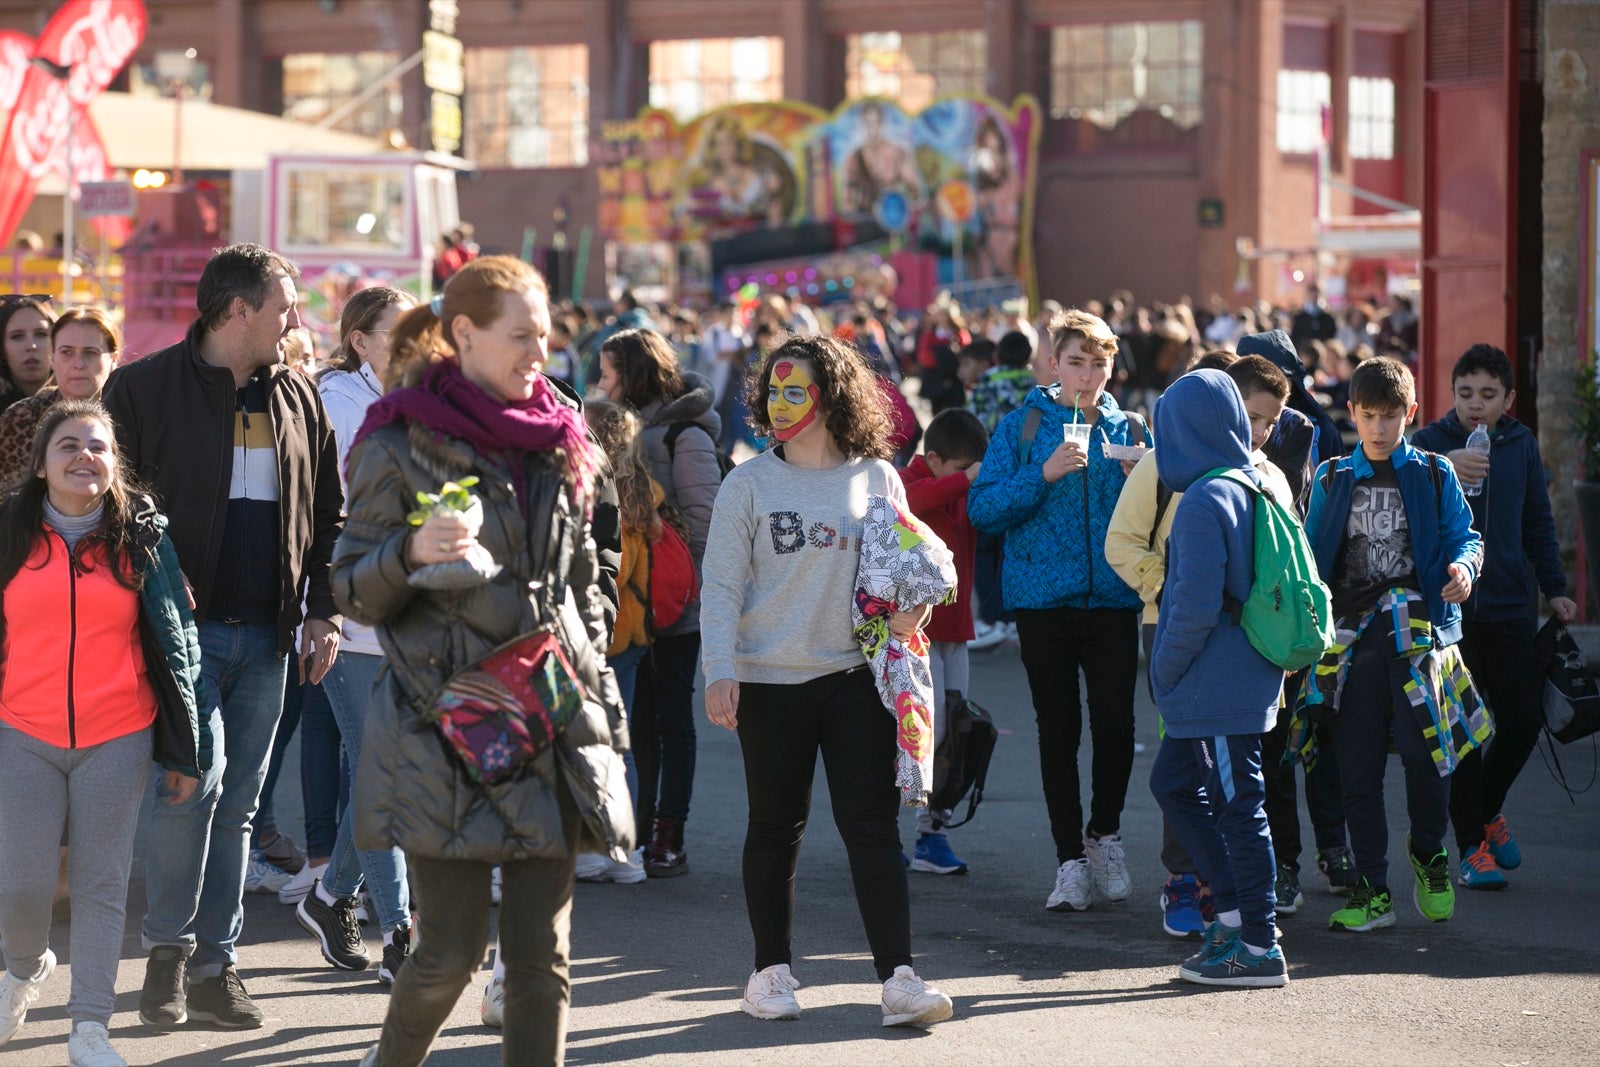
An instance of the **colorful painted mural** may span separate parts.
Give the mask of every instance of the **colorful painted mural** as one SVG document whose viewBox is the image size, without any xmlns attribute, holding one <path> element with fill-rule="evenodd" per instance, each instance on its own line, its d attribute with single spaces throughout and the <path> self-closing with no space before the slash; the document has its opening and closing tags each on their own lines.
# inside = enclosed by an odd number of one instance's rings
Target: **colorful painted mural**
<svg viewBox="0 0 1600 1067">
<path fill-rule="evenodd" d="M 831 113 L 793 102 L 746 103 L 720 108 L 681 124 L 667 112 L 647 108 L 634 120 L 605 124 L 596 153 L 601 195 L 599 226 L 604 237 L 615 242 L 692 242 L 809 222 L 838 222 L 841 247 L 850 244 L 856 225 L 872 219 L 889 235 L 881 240 L 886 252 L 916 252 L 936 257 L 941 282 L 1010 278 L 1032 291 L 1033 258 L 1030 240 L 1040 126 L 1040 108 L 1032 96 L 1020 96 L 1009 106 L 984 97 L 944 97 L 912 116 L 882 97 L 848 101 Z"/>
</svg>

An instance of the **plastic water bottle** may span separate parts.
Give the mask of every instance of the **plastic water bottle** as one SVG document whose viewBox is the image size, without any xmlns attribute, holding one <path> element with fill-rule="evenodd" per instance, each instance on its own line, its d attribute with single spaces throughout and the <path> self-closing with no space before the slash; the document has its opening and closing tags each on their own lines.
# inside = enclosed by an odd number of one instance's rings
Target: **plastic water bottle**
<svg viewBox="0 0 1600 1067">
<path fill-rule="evenodd" d="M 1487 460 L 1490 455 L 1491 447 L 1490 437 L 1483 423 L 1478 423 L 1468 438 L 1465 446 L 1467 450 L 1483 457 Z M 1486 476 L 1472 484 L 1463 484 L 1463 493 L 1468 496 L 1476 496 L 1482 493 Z"/>
</svg>

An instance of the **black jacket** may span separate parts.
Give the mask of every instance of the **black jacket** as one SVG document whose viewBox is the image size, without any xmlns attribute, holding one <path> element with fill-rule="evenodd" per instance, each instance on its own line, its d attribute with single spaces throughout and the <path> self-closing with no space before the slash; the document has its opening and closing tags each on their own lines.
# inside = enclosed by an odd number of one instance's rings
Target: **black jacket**
<svg viewBox="0 0 1600 1067">
<path fill-rule="evenodd" d="M 237 391 L 231 370 L 204 364 L 199 354 L 201 331 L 198 320 L 179 343 L 113 371 L 103 391 L 103 402 L 113 418 L 122 456 L 141 483 L 156 493 L 157 502 L 171 523 L 169 534 L 194 594 L 196 619 L 205 619 L 222 546 L 233 460 L 233 428 Z M 343 523 L 342 492 L 338 474 L 338 451 L 333 430 L 311 378 L 279 365 L 267 371 L 268 402 L 279 469 L 280 549 L 279 648 L 291 652 L 294 632 L 302 619 L 302 597 L 306 616 L 340 624 L 329 583 L 329 562 Z"/>
</svg>

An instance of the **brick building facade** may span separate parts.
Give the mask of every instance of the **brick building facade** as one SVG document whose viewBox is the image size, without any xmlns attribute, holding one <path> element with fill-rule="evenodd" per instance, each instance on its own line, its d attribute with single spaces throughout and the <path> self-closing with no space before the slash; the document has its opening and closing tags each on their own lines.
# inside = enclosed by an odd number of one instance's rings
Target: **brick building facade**
<svg viewBox="0 0 1600 1067">
<path fill-rule="evenodd" d="M 1235 239 L 1246 236 L 1260 249 L 1306 249 L 1313 239 L 1314 153 L 1321 104 L 1331 105 L 1329 157 L 1333 178 L 1396 201 L 1421 202 L 1422 0 L 744 0 L 457 0 L 456 34 L 466 48 L 465 149 L 480 167 L 461 187 L 462 215 L 478 224 L 481 243 L 515 252 L 527 227 L 549 240 L 562 210 L 572 232 L 594 219 L 598 191 L 586 144 L 605 120 L 630 117 L 648 103 L 682 109 L 777 95 L 831 109 L 852 93 L 882 93 L 912 105 L 937 93 L 983 91 L 1006 102 L 1023 91 L 1037 95 L 1045 112 L 1035 231 L 1040 292 L 1077 302 L 1123 286 L 1149 298 L 1231 296 L 1242 269 L 1255 293 L 1288 299 L 1295 294 L 1283 259 L 1264 258 L 1242 268 Z M 317 121 L 418 50 L 430 17 L 429 0 L 147 0 L 149 27 L 139 60 L 149 63 L 160 50 L 194 47 L 205 67 L 196 88 L 216 102 Z M 366 133 L 397 127 L 413 145 L 427 146 L 429 94 L 416 67 L 362 105 L 340 125 Z M 0 27 L 36 32 L 55 4 L 13 3 L 0 8 Z M 1336 188 L 1328 207 L 1333 216 L 1381 210 Z M 156 92 L 136 69 L 117 87 Z M 598 296 L 602 283 L 597 255 L 585 291 Z"/>
</svg>

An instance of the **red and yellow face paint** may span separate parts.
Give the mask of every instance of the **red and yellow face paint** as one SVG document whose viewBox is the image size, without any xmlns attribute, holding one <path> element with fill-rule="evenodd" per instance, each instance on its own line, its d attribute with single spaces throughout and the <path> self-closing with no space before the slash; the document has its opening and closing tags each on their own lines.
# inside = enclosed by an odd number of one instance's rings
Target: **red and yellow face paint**
<svg viewBox="0 0 1600 1067">
<path fill-rule="evenodd" d="M 776 363 L 771 372 L 767 401 L 768 416 L 773 428 L 773 435 L 781 442 L 788 442 L 813 422 L 817 414 L 820 392 L 804 364 L 784 360 Z"/>
</svg>

